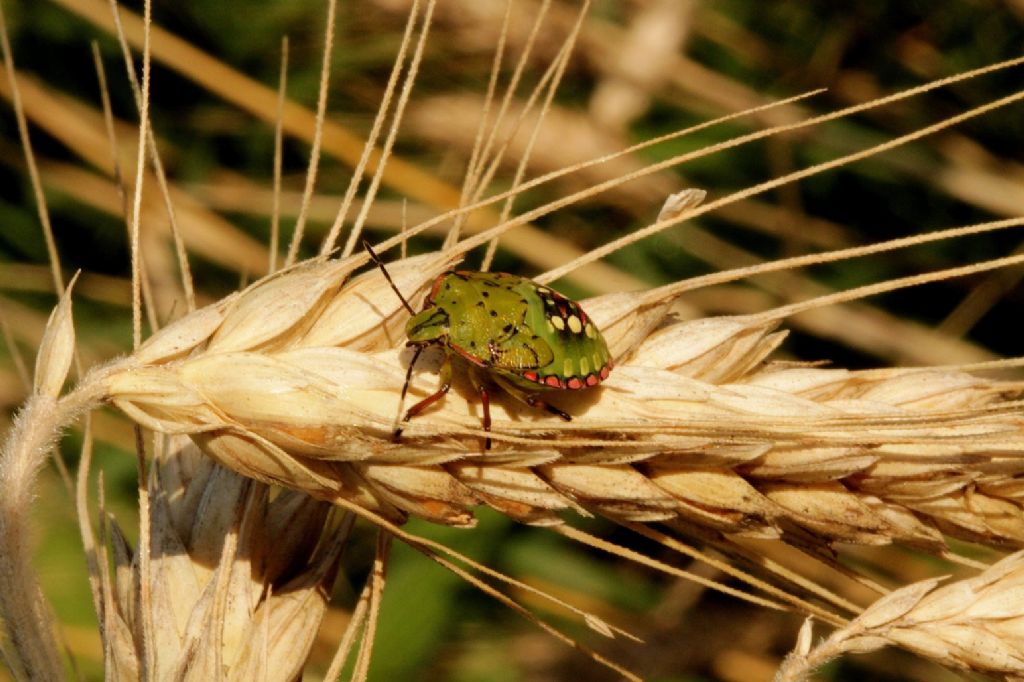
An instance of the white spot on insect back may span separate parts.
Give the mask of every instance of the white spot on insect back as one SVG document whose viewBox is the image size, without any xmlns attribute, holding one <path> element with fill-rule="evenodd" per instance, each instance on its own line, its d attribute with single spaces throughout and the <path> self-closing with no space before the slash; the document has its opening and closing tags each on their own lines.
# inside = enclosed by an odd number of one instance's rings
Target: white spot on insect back
<svg viewBox="0 0 1024 682">
<path fill-rule="evenodd" d="M 572 358 L 565 358 L 563 366 L 563 376 L 570 377 L 575 375 L 575 373 Z"/>
<path fill-rule="evenodd" d="M 561 331 L 565 329 L 565 322 L 561 317 L 553 316 L 548 318 L 555 329 Z"/>
<path fill-rule="evenodd" d="M 574 333 L 579 334 L 582 330 L 582 323 L 580 319 L 575 315 L 570 315 L 567 321 L 569 329 Z"/>
</svg>

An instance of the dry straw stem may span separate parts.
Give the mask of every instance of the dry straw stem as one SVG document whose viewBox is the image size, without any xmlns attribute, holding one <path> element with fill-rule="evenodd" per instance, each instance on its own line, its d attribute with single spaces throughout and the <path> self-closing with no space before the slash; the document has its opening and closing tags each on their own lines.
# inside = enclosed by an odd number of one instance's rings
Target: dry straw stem
<svg viewBox="0 0 1024 682">
<path fill-rule="evenodd" d="M 1024 679 L 1024 552 L 1017 552 L 1003 559 L 976 576 L 941 586 L 942 578 L 927 579 L 904 587 L 879 600 L 852 622 L 812 649 L 810 645 L 810 618 L 805 624 L 796 650 L 786 660 L 777 675 L 776 682 L 799 682 L 807 679 L 814 669 L 845 653 L 865 653 L 893 645 L 905 648 L 949 666 L 1012 680 Z"/>
<path fill-rule="evenodd" d="M 62 673 L 48 607 L 39 590 L 31 563 L 30 512 L 36 476 L 54 445 L 61 429 L 83 412 L 95 406 L 102 398 L 102 373 L 117 370 L 116 362 L 92 373 L 83 380 L 79 387 L 59 397 L 74 357 L 75 338 L 71 315 L 70 295 L 72 290 L 69 285 L 51 316 L 39 350 L 32 393 L 17 417 L 0 450 L 0 544 L 0 576 L 4 582 L 0 594 L 0 612 L 3 631 L 3 659 L 19 679 L 60 679 Z"/>
</svg>

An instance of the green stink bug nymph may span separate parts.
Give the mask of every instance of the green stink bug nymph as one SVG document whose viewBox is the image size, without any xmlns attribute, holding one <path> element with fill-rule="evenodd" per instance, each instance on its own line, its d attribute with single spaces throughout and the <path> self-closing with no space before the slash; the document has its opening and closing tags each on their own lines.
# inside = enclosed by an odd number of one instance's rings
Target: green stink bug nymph
<svg viewBox="0 0 1024 682">
<path fill-rule="evenodd" d="M 395 286 L 385 268 L 368 243 L 364 242 L 365 247 L 411 315 L 406 325 L 407 345 L 416 349 L 409 367 L 402 393 L 404 399 L 416 360 L 423 349 L 435 345 L 444 349 L 445 357 L 440 372 L 441 386 L 436 392 L 411 407 L 401 421 L 406 422 L 443 397 L 450 390 L 453 355 L 462 358 L 468 364 L 470 381 L 481 399 L 484 431 L 491 431 L 488 379 L 524 404 L 549 411 L 569 422 L 570 415 L 540 399 L 539 395 L 547 392 L 586 389 L 597 385 L 607 378 L 614 364 L 601 332 L 579 305 L 547 287 L 526 278 L 506 273 L 453 270 L 442 273 L 435 279 L 420 312 L 416 313 Z M 394 433 L 397 438 L 401 432 L 400 425 Z"/>
</svg>

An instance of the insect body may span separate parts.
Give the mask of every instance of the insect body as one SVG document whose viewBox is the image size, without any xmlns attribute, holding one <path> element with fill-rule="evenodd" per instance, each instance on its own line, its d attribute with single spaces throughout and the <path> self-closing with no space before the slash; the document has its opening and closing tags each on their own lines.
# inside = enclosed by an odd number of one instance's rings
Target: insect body
<svg viewBox="0 0 1024 682">
<path fill-rule="evenodd" d="M 606 343 L 598 328 L 577 303 L 536 282 L 511 274 L 468 271 L 448 271 L 435 280 L 420 312 L 413 315 L 406 325 L 407 345 L 417 348 L 413 361 L 424 348 L 434 345 L 441 346 L 445 351 L 439 390 L 410 408 L 402 421 L 407 421 L 443 397 L 450 388 L 452 356 L 459 356 L 468 363 L 470 379 L 482 401 L 484 430 L 490 430 L 488 379 L 522 402 L 571 420 L 568 414 L 540 399 L 540 394 L 569 390 L 580 390 L 596 386 L 608 377 L 613 365 Z M 412 372 L 411 363 L 403 396 Z"/>
</svg>

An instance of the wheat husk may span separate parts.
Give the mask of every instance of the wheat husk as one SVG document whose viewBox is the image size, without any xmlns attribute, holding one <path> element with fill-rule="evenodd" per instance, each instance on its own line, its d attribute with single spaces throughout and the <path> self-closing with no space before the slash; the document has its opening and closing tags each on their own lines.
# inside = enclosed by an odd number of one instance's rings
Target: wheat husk
<svg viewBox="0 0 1024 682">
<path fill-rule="evenodd" d="M 401 328 L 407 315 L 377 270 L 351 276 L 361 258 L 316 261 L 259 282 L 232 298 L 183 318 L 143 345 L 132 368 L 110 375 L 105 386 L 109 399 L 144 426 L 161 432 L 187 434 L 216 461 L 246 476 L 300 490 L 326 501 L 348 500 L 397 521 L 409 514 L 452 525 L 472 525 L 472 508 L 484 503 L 528 524 L 559 524 L 563 510 L 582 510 L 626 521 L 682 520 L 720 533 L 756 537 L 786 537 L 796 528 L 823 543 L 907 544 L 937 552 L 945 550 L 943 535 L 1012 548 L 1024 543 L 1018 477 L 1024 470 L 1024 432 L 1016 397 L 1020 386 L 953 370 L 900 368 L 866 372 L 771 363 L 769 357 L 784 337 L 773 321 L 751 316 L 683 321 L 667 315 L 668 300 L 652 303 L 650 295 L 622 293 L 588 300 L 582 304 L 605 333 L 617 367 L 601 388 L 554 399 L 575 417 L 568 424 L 500 398 L 492 403 L 494 449 L 483 450 L 478 405 L 463 379 L 437 408 L 409 422 L 400 442 L 391 438 L 407 361 Z M 400 290 L 418 296 L 451 259 L 437 252 L 388 265 Z M 411 398 L 428 395 L 436 382 L 428 361 L 413 379 Z"/>
</svg>

